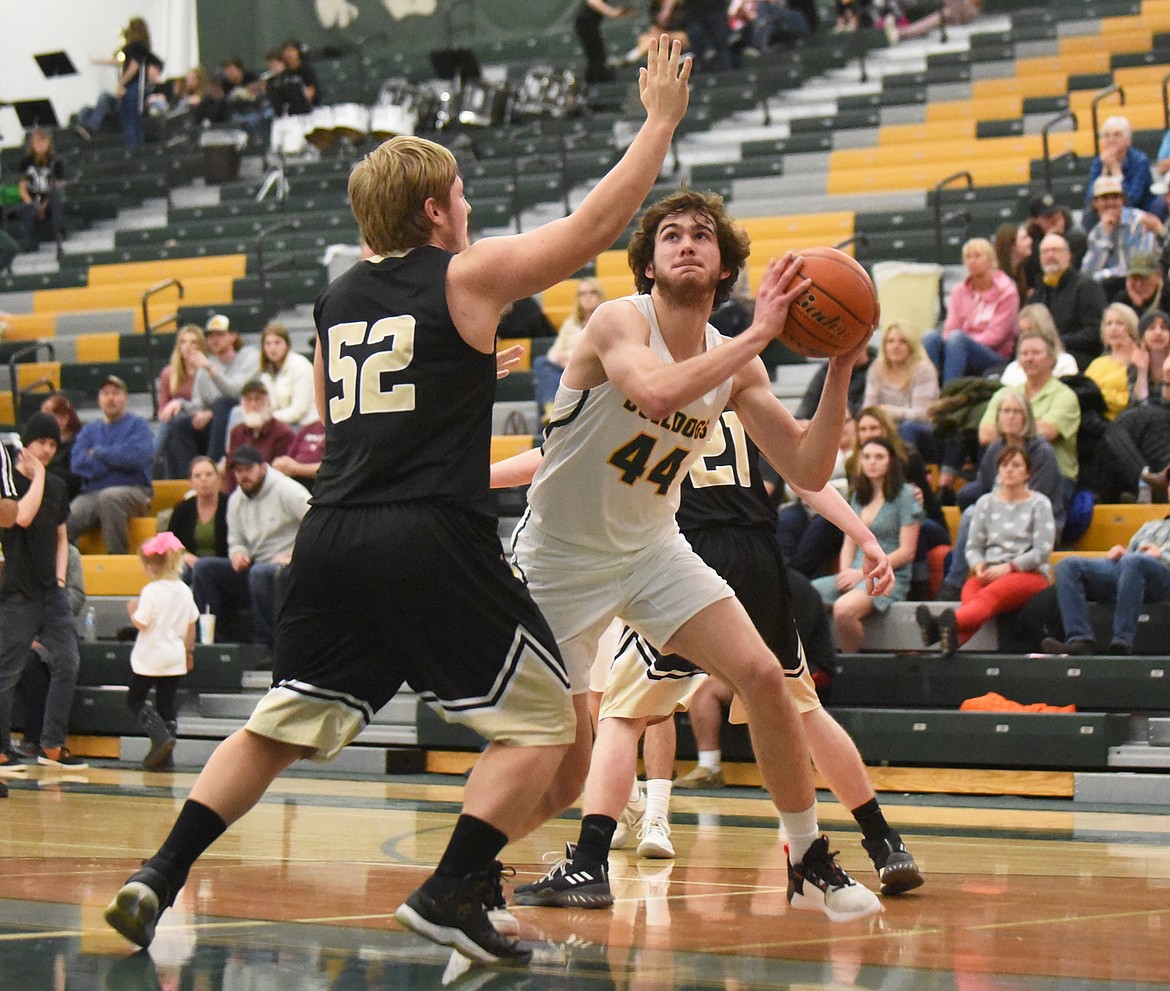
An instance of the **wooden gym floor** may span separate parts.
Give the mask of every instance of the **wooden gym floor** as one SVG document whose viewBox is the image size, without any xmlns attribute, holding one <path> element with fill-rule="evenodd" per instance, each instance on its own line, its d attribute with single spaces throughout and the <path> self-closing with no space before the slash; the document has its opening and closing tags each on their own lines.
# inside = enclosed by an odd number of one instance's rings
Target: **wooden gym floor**
<svg viewBox="0 0 1170 991">
<path fill-rule="evenodd" d="M 475 968 L 396 926 L 392 911 L 436 861 L 458 810 L 462 778 L 442 774 L 372 781 L 292 775 L 280 779 L 261 805 L 224 836 L 197 865 L 176 906 L 166 914 L 149 956 L 137 953 L 102 923 L 101 910 L 124 879 L 160 843 L 194 778 L 188 773 L 147 775 L 106 764 L 68 775 L 40 767 L 9 781 L 11 796 L 0 802 L 0 988 L 16 991 L 363 991 L 399 989 L 586 989 L 943 988 L 964 991 L 1170 987 L 1170 915 L 1170 811 L 1081 810 L 1063 799 L 883 796 L 883 805 L 929 878 L 920 891 L 885 901 L 883 916 L 844 925 L 786 907 L 783 858 L 771 807 L 754 788 L 676 795 L 673 810 L 677 861 L 640 861 L 630 852 L 616 852 L 611 863 L 617 904 L 611 912 L 514 908 L 535 953 L 534 966 L 524 971 Z M 847 869 L 871 887 L 876 881 L 848 813 L 822 793 L 821 820 Z M 504 852 L 522 881 L 543 873 L 541 855 L 576 837 L 576 821 L 560 818 Z"/>
</svg>

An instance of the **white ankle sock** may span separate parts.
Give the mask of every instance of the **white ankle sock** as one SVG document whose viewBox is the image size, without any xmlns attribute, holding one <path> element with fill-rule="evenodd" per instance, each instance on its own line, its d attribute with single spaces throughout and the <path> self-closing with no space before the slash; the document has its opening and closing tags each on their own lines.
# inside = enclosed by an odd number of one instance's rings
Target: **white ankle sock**
<svg viewBox="0 0 1170 991">
<path fill-rule="evenodd" d="M 808 849 L 817 838 L 819 831 L 817 819 L 817 808 L 815 803 L 807 809 L 799 813 L 779 812 L 782 830 L 787 838 L 789 850 L 789 862 L 795 865 L 800 863 Z"/>
<path fill-rule="evenodd" d="M 721 770 L 721 749 L 715 749 L 713 750 L 700 750 L 698 756 L 698 764 L 705 769 L 713 772 Z"/>
<path fill-rule="evenodd" d="M 669 804 L 672 787 L 672 782 L 668 779 L 649 779 L 646 783 L 646 811 L 645 816 L 647 820 L 658 817 L 668 821 L 669 815 Z"/>
</svg>

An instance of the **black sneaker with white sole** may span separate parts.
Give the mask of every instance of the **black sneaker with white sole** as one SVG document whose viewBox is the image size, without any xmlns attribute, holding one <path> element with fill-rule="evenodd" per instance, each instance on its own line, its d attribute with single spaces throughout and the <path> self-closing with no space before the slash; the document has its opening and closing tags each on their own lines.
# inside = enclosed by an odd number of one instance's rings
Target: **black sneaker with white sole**
<svg viewBox="0 0 1170 991">
<path fill-rule="evenodd" d="M 489 919 L 486 906 L 495 902 L 500 870 L 493 868 L 460 877 L 445 877 L 434 875 L 412 893 L 395 912 L 395 919 L 405 927 L 431 941 L 454 949 L 478 962 L 488 964 L 499 963 L 525 965 L 531 960 L 532 951 L 517 941 L 504 936 L 493 927 Z"/>
<path fill-rule="evenodd" d="M 158 921 L 164 911 L 173 903 L 174 897 L 181 885 L 173 887 L 162 873 L 151 867 L 145 866 L 129 878 L 106 909 L 104 914 L 105 922 L 130 941 L 144 948 L 149 947 L 154 938 Z"/>
<path fill-rule="evenodd" d="M 593 909 L 611 906 L 614 902 L 608 879 L 607 865 L 589 865 L 573 862 L 575 848 L 571 845 L 567 850 L 569 856 L 558 863 L 539 881 L 529 884 L 517 886 L 512 894 L 515 904 L 527 906 L 559 907 Z"/>
<path fill-rule="evenodd" d="M 892 832 L 888 837 L 878 842 L 872 843 L 862 840 L 862 844 L 871 859 L 879 877 L 881 895 L 894 896 L 917 888 L 924 884 L 925 879 L 913 858 L 896 832 Z"/>
</svg>

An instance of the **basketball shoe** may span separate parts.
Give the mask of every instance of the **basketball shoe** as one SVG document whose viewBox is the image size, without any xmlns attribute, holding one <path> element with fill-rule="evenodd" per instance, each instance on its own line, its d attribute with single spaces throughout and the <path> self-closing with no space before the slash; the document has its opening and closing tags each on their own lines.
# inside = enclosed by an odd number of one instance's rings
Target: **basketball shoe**
<svg viewBox="0 0 1170 991">
<path fill-rule="evenodd" d="M 485 906 L 494 903 L 496 888 L 499 884 L 500 868 L 497 862 L 487 869 L 460 877 L 447 877 L 433 875 L 411 894 L 395 913 L 396 920 L 406 928 L 438 944 L 450 947 L 480 963 L 528 964 L 533 952 L 517 941 L 503 935 L 491 925 Z"/>
<path fill-rule="evenodd" d="M 790 904 L 797 909 L 823 911 L 832 921 L 849 921 L 882 912 L 881 904 L 872 891 L 853 880 L 835 861 L 836 854 L 828 849 L 828 836 L 822 836 L 812 843 L 799 865 L 788 864 L 788 882 L 787 897 Z"/>
<path fill-rule="evenodd" d="M 560 861 L 539 881 L 529 884 L 517 886 L 514 890 L 514 900 L 516 904 L 525 906 L 566 907 L 591 909 L 609 907 L 614 901 L 608 878 L 607 865 L 588 865 L 574 863 L 575 846 L 569 843 L 566 848 L 566 858 Z"/>
<path fill-rule="evenodd" d="M 644 817 L 646 809 L 646 798 L 644 790 L 640 788 L 637 800 L 628 802 L 619 819 L 611 843 L 611 849 L 625 849 L 636 829 L 641 823 Z"/>
<path fill-rule="evenodd" d="M 915 861 L 906 848 L 898 833 L 894 831 L 883 840 L 871 843 L 863 840 L 862 844 L 869 855 L 878 874 L 881 884 L 880 890 L 882 895 L 892 896 L 920 887 L 925 880 Z"/>
<path fill-rule="evenodd" d="M 180 885 L 171 890 L 171 884 L 161 872 L 149 866 L 144 866 L 129 878 L 105 910 L 104 917 L 108 925 L 132 942 L 143 948 L 148 948 L 154 938 L 158 921 L 164 910 L 172 905 Z"/>
<path fill-rule="evenodd" d="M 515 868 L 506 867 L 498 861 L 494 861 L 490 869 L 493 876 L 493 881 L 488 899 L 484 904 L 489 920 L 495 929 L 503 935 L 516 936 L 519 932 L 519 921 L 508 911 L 502 881 L 504 875 L 512 879 L 515 875 Z"/>
<path fill-rule="evenodd" d="M 638 834 L 639 842 L 636 853 L 639 857 L 651 859 L 673 859 L 676 854 L 669 838 L 671 831 L 667 822 L 663 817 L 656 816 L 646 820 Z"/>
</svg>

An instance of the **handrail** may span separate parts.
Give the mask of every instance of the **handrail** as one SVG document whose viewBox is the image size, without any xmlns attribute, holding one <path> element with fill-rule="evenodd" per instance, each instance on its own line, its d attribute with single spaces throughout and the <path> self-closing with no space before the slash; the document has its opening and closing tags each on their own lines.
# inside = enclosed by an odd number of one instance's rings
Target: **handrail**
<svg viewBox="0 0 1170 991">
<path fill-rule="evenodd" d="M 956 180 L 965 179 L 967 190 L 972 190 L 974 185 L 973 174 L 967 170 L 962 170 L 948 176 L 936 183 L 934 190 L 934 201 L 936 258 L 941 261 L 943 254 L 943 242 L 942 233 L 944 221 L 941 194 L 942 190 Z M 939 307 L 940 313 L 945 313 L 946 303 L 942 278 L 939 282 Z"/>
<path fill-rule="evenodd" d="M 1058 114 L 1045 123 L 1042 129 L 1042 140 L 1045 192 L 1052 193 L 1051 160 L 1049 145 L 1049 131 L 1057 124 L 1065 120 L 1071 120 L 1073 131 L 1077 129 L 1079 125 L 1076 113 L 1068 109 Z"/>
<path fill-rule="evenodd" d="M 1167 129 L 1170 129 L 1170 72 L 1162 78 L 1161 84 L 1164 122 Z"/>
<path fill-rule="evenodd" d="M 156 323 L 152 323 L 149 313 L 149 303 L 152 296 L 172 287 L 177 288 L 180 300 L 184 297 L 184 287 L 178 279 L 169 278 L 144 291 L 141 301 L 144 331 L 146 339 L 145 358 L 147 375 L 151 400 L 153 418 L 157 419 L 158 405 L 157 384 L 154 369 L 154 355 L 153 338 L 154 332 L 172 322 L 178 325 L 178 317 L 177 308 L 175 313 L 162 318 Z"/>
<path fill-rule="evenodd" d="M 859 232 L 844 240 L 837 243 L 832 247 L 842 251 L 851 245 L 855 247 L 854 256 L 856 260 L 860 261 L 862 257 L 868 257 L 869 240 L 867 235 Z"/>
<path fill-rule="evenodd" d="M 10 356 L 8 363 L 10 378 L 10 385 L 13 407 L 13 418 L 19 430 L 20 397 L 23 392 L 31 392 L 41 385 L 48 384 L 51 389 L 57 387 L 50 379 L 44 378 L 32 383 L 23 390 L 18 387 L 17 365 L 19 358 L 29 354 L 35 354 L 43 348 L 48 351 L 48 360 L 56 361 L 55 346 L 51 343 L 46 341 L 32 343 L 14 352 Z"/>
<path fill-rule="evenodd" d="M 258 265 L 258 277 L 260 285 L 260 292 L 262 313 L 267 314 L 268 290 L 268 277 L 269 267 L 266 260 L 265 252 L 266 242 L 269 237 L 283 230 L 295 230 L 299 228 L 299 221 L 287 219 L 279 221 L 260 232 L 258 236 L 256 245 Z"/>
<path fill-rule="evenodd" d="M 1094 145 L 1094 157 L 1098 156 L 1100 151 L 1099 144 L 1098 105 L 1102 101 L 1115 94 L 1119 96 L 1121 105 L 1125 107 L 1126 101 L 1124 88 L 1118 84 L 1114 83 L 1104 88 L 1094 95 L 1091 104 L 1092 121 Z"/>
</svg>

